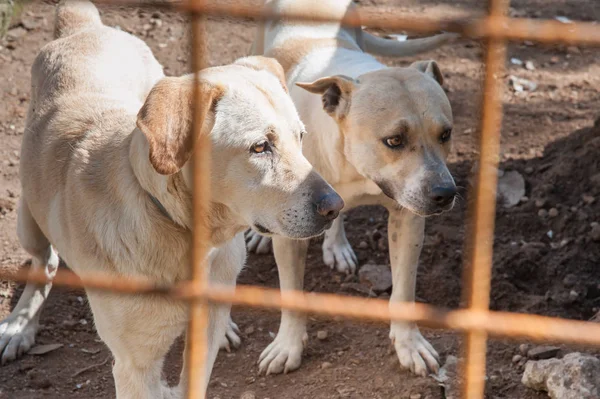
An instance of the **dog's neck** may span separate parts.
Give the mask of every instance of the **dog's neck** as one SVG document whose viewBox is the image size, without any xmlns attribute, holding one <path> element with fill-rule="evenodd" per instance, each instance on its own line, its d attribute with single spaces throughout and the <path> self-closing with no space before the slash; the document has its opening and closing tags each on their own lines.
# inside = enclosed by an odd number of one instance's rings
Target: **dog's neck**
<svg viewBox="0 0 600 399">
<path fill-rule="evenodd" d="M 185 180 L 181 171 L 169 176 L 159 175 L 150 164 L 148 143 L 143 133 L 136 128 L 132 135 L 129 151 L 130 162 L 134 173 L 142 189 L 147 192 L 149 200 L 168 218 L 174 223 L 189 230 L 192 230 L 192 199 L 191 190 Z M 249 227 L 224 204 L 215 201 L 211 201 L 208 218 L 208 226 L 210 230 L 210 236 L 211 246 L 216 247 L 231 239 L 238 233 Z"/>
</svg>

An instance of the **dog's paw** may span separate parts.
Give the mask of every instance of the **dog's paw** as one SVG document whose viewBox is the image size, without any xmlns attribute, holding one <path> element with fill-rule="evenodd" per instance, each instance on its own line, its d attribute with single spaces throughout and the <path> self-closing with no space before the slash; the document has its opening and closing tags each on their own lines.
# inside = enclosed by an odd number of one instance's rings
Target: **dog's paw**
<svg viewBox="0 0 600 399">
<path fill-rule="evenodd" d="M 239 348 L 241 344 L 241 339 L 239 336 L 240 332 L 239 328 L 235 322 L 230 318 L 228 324 L 227 329 L 225 335 L 221 337 L 220 345 L 219 346 L 221 350 L 226 350 L 227 352 L 231 352 L 231 346 L 235 349 Z"/>
<path fill-rule="evenodd" d="M 0 323 L 0 361 L 2 365 L 15 360 L 27 352 L 32 347 L 35 342 L 35 335 L 37 331 L 37 323 L 33 322 L 30 318 L 19 315 L 12 315 Z"/>
<path fill-rule="evenodd" d="M 271 252 L 271 238 L 263 236 L 253 230 L 250 229 L 246 231 L 245 236 L 247 249 L 249 252 L 253 252 L 257 254 L 266 254 Z"/>
<path fill-rule="evenodd" d="M 298 338 L 291 334 L 284 334 L 280 332 L 275 339 L 261 354 L 259 360 L 259 374 L 267 373 L 265 375 L 274 374 L 287 373 L 295 370 L 300 367 L 302 359 L 302 352 L 308 341 L 308 335 L 305 333 Z"/>
<path fill-rule="evenodd" d="M 425 376 L 430 372 L 436 374 L 439 369 L 439 355 L 429 342 L 422 336 L 418 328 L 414 325 L 402 323 L 393 323 L 390 334 L 390 338 L 394 346 L 401 365 L 403 367 L 418 375 Z"/>
<path fill-rule="evenodd" d="M 355 273 L 358 263 L 358 259 L 349 242 L 344 237 L 344 240 L 324 240 L 322 249 L 323 251 L 323 259 L 326 265 L 333 269 L 335 268 L 338 272 L 342 272 L 347 274 L 351 274 Z"/>
</svg>

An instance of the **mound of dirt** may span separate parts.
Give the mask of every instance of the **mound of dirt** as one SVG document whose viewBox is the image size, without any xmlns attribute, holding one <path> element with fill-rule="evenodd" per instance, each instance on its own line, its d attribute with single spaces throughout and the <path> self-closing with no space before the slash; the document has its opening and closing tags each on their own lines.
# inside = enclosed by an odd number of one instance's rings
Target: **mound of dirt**
<svg viewBox="0 0 600 399">
<path fill-rule="evenodd" d="M 581 129 L 564 138 L 548 145 L 541 158 L 525 161 L 508 162 L 501 167 L 525 171 L 528 188 L 528 200 L 515 208 L 498 210 L 497 228 L 503 239 L 497 241 L 497 256 L 495 260 L 495 280 L 504 280 L 514 287 L 498 284 L 505 288 L 493 292 L 493 306 L 501 309 L 532 312 L 581 319 L 589 319 L 600 302 L 600 277 L 596 271 L 600 260 L 600 235 L 597 230 L 600 216 L 600 118 L 593 127 Z M 527 295 L 536 299 L 524 310 L 521 305 L 512 304 L 517 295 Z"/>
<path fill-rule="evenodd" d="M 600 159 L 600 118 L 593 126 L 576 131 L 564 138 L 548 144 L 541 157 L 527 160 L 511 160 L 501 164 L 500 168 L 506 171 L 514 170 L 523 174 L 526 182 L 526 197 L 517 205 L 511 208 L 497 207 L 491 304 L 494 309 L 541 314 L 587 320 L 596 312 L 600 302 L 600 275 L 596 272 L 600 259 Z M 431 220 L 425 245 L 419 284 L 421 297 L 428 298 L 439 305 L 454 307 L 458 305 L 462 259 L 461 244 L 464 238 L 465 200 L 460 210 Z M 459 186 L 468 187 L 470 164 L 463 163 L 452 166 Z"/>
</svg>

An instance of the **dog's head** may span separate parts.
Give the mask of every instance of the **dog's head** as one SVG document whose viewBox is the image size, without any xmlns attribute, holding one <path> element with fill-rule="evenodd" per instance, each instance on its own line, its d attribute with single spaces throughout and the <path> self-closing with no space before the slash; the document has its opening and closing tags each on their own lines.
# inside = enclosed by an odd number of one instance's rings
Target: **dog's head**
<svg viewBox="0 0 600 399">
<path fill-rule="evenodd" d="M 415 62 L 409 68 L 389 68 L 365 74 L 355 80 L 344 76 L 335 76 L 323 78 L 311 83 L 298 83 L 299 86 L 313 93 L 322 94 L 323 109 L 338 123 L 343 136 L 345 156 L 361 174 L 377 183 L 385 195 L 393 199 L 400 205 L 420 215 L 426 216 L 443 212 L 452 208 L 456 192 L 455 183 L 444 162 L 450 150 L 453 121 L 451 108 L 442 86 L 443 78 L 438 66 L 434 61 Z"/>
<path fill-rule="evenodd" d="M 344 205 L 341 197 L 313 169 L 301 152 L 301 146 L 304 128 L 285 86 L 282 67 L 274 60 L 262 57 L 246 57 L 231 65 L 206 69 L 200 73 L 198 83 L 202 99 L 199 110 L 202 122 L 201 134 L 210 136 L 212 167 L 211 184 L 213 204 L 224 206 L 228 213 L 264 234 L 277 234 L 294 238 L 307 238 L 321 233 L 330 226 Z M 155 85 L 138 115 L 138 126 L 148 139 L 150 161 L 156 172 L 164 176 L 181 172 L 188 188 L 192 185 L 191 158 L 195 139 L 192 133 L 194 83 L 193 74 L 178 78 L 166 77 Z"/>
</svg>

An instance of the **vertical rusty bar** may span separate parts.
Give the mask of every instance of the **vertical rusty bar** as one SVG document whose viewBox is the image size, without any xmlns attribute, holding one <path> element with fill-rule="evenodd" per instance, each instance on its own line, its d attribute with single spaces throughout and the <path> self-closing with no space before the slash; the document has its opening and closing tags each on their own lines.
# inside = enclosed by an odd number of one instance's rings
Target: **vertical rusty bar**
<svg viewBox="0 0 600 399">
<path fill-rule="evenodd" d="M 471 309 L 477 311 L 488 311 L 490 294 L 497 182 L 497 171 L 499 159 L 500 135 L 502 116 L 502 76 L 506 55 L 506 44 L 504 40 L 488 39 L 485 57 L 485 74 L 483 106 L 481 129 L 479 167 L 476 179 L 476 196 L 472 213 L 471 242 L 469 264 L 465 276 L 466 298 Z M 479 399 L 484 397 L 486 361 L 487 333 L 480 330 L 472 330 L 466 336 L 466 356 L 464 393 L 463 397 L 467 399 Z M 509 5 L 509 0 L 489 0 L 489 17 L 504 17 Z"/>
<path fill-rule="evenodd" d="M 208 266 L 206 259 L 210 237 L 207 219 L 210 196 L 210 145 L 209 136 L 201 134 L 203 115 L 200 105 L 203 100 L 198 79 L 198 72 L 207 66 L 205 35 L 205 18 L 198 14 L 191 14 L 192 71 L 195 76 L 194 82 L 193 121 L 192 125 L 193 133 L 196 138 L 194 154 L 192 158 L 193 166 L 193 236 L 191 260 L 192 278 L 194 285 L 201 289 L 205 289 L 208 284 Z M 187 397 L 191 399 L 200 398 L 204 399 L 207 373 L 206 367 L 207 351 L 208 302 L 204 299 L 197 299 L 190 302 L 190 318 L 188 327 L 186 344 L 187 352 L 186 364 L 188 368 L 187 383 Z M 190 0 L 192 4 L 201 4 L 204 0 Z"/>
</svg>

